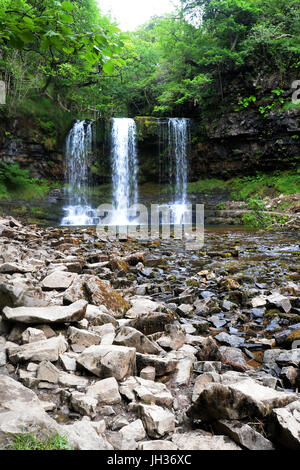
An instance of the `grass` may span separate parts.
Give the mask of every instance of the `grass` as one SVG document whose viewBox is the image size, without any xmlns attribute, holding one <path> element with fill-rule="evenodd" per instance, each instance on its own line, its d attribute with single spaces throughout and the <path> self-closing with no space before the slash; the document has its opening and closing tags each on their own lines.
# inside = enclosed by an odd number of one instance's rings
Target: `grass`
<svg viewBox="0 0 300 470">
<path fill-rule="evenodd" d="M 24 433 L 19 435 L 13 435 L 12 440 L 9 446 L 9 450 L 30 450 L 28 451 L 37 450 L 41 451 L 48 450 L 73 450 L 66 438 L 66 437 L 59 434 L 58 433 L 52 436 L 48 436 L 43 439 L 38 439 L 32 434 L 28 434 Z"/>
<path fill-rule="evenodd" d="M 275 197 L 281 194 L 287 195 L 291 194 L 300 193 L 300 170 L 292 172 L 291 171 L 275 172 L 268 174 L 259 173 L 255 176 L 236 178 L 231 179 L 226 181 L 218 179 L 201 180 L 193 183 L 189 183 L 188 188 L 188 193 L 195 193 L 208 191 L 221 190 L 229 191 L 231 199 L 238 201 L 246 201 L 250 198 L 259 198 L 267 196 Z"/>
<path fill-rule="evenodd" d="M 45 179 L 29 178 L 29 171 L 21 169 L 18 164 L 6 164 L 2 161 L 0 168 L 0 200 L 20 200 L 27 201 L 42 200 L 46 198 L 51 189 L 57 188 L 57 183 L 50 182 Z"/>
</svg>

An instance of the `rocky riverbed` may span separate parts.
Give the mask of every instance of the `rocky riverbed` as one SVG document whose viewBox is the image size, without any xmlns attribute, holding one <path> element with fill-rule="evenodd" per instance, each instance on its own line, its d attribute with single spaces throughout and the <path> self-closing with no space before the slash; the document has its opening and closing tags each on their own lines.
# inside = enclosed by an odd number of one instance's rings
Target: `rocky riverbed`
<svg viewBox="0 0 300 470">
<path fill-rule="evenodd" d="M 40 228 L 22 224 L 9 216 L 0 221 L 0 448 L 9 448 L 12 434 L 27 432 L 40 436 L 58 433 L 65 436 L 74 449 L 113 450 L 219 450 L 300 448 L 300 348 L 300 300 L 299 296 L 300 254 L 297 232 L 278 233 L 215 229 L 206 231 L 204 247 L 196 251 L 185 251 L 184 241 L 166 240 L 100 240 L 93 229 Z"/>
</svg>

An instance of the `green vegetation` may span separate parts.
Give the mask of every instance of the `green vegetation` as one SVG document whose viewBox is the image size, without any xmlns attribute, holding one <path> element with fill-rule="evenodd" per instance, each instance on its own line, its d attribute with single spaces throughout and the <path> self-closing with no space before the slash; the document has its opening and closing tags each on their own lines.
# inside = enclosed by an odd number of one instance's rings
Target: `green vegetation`
<svg viewBox="0 0 300 470">
<path fill-rule="evenodd" d="M 188 193 L 199 193 L 207 191 L 220 190 L 229 191 L 231 199 L 238 201 L 246 201 L 251 200 L 253 204 L 258 199 L 267 196 L 275 197 L 281 194 L 287 195 L 296 193 L 300 193 L 300 171 L 295 173 L 290 171 L 281 172 L 277 171 L 270 174 L 258 174 L 255 176 L 250 176 L 238 178 L 234 178 L 226 181 L 217 179 L 212 179 L 202 180 L 193 183 L 189 183 L 188 188 Z"/>
<path fill-rule="evenodd" d="M 16 200 L 20 199 L 25 201 L 42 200 L 47 196 L 50 190 L 57 186 L 57 183 L 50 182 L 44 179 L 30 178 L 29 175 L 29 170 L 24 170 L 20 168 L 18 164 L 7 164 L 3 162 L 0 165 L 0 199 L 12 200 Z"/>
<path fill-rule="evenodd" d="M 58 435 L 58 433 L 52 436 L 49 436 L 43 439 L 38 439 L 32 434 L 25 434 L 13 435 L 12 440 L 9 446 L 9 450 L 30 450 L 46 451 L 53 450 L 73 450 L 67 440 L 65 436 Z"/>
</svg>

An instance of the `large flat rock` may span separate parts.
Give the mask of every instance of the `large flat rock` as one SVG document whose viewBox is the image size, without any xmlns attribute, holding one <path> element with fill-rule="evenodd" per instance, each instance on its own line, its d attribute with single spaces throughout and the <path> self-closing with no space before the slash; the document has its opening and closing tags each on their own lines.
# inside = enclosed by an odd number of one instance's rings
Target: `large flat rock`
<svg viewBox="0 0 300 470">
<path fill-rule="evenodd" d="M 52 362 L 58 361 L 60 354 L 66 352 L 68 346 L 66 341 L 63 336 L 59 335 L 61 336 L 50 338 L 50 339 L 27 344 L 9 349 L 9 358 L 12 363 L 16 364 L 20 362 L 30 361 L 37 362 L 48 361 Z"/>
<path fill-rule="evenodd" d="M 296 400 L 297 398 L 294 394 L 290 393 L 279 392 L 271 388 L 260 385 L 255 381 L 249 378 L 235 383 L 230 383 L 226 385 L 221 383 L 208 383 L 197 399 L 194 405 L 188 411 L 189 417 L 200 417 L 201 419 L 210 421 L 222 419 L 237 420 L 249 417 L 265 417 L 271 414 L 273 409 L 283 407 Z"/>
<path fill-rule="evenodd" d="M 3 316 L 5 320 L 29 324 L 38 324 L 67 323 L 81 321 L 84 317 L 88 303 L 84 300 L 80 300 L 68 306 L 31 307 L 21 307 L 15 308 L 5 307 L 3 310 Z"/>
<path fill-rule="evenodd" d="M 84 368 L 101 378 L 115 377 L 118 380 L 122 380 L 129 376 L 135 375 L 136 369 L 136 350 L 133 348 L 129 348 L 121 346 L 116 346 L 112 345 L 104 346 L 92 346 L 86 349 L 77 359 L 77 363 Z"/>
<path fill-rule="evenodd" d="M 215 436 L 209 433 L 204 431 L 199 430 L 181 434 L 174 434 L 172 438 L 172 442 L 176 445 L 179 450 L 184 450 L 188 451 L 193 450 L 214 450 L 218 451 L 225 450 L 242 450 L 239 446 L 227 436 Z"/>
</svg>

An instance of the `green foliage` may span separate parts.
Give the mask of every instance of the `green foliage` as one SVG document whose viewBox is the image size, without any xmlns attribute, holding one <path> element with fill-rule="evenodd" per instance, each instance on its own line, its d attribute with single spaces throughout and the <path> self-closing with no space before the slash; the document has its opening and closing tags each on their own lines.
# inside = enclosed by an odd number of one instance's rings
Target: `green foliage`
<svg viewBox="0 0 300 470">
<path fill-rule="evenodd" d="M 12 440 L 9 446 L 9 450 L 17 450 L 28 451 L 36 450 L 40 451 L 59 450 L 73 450 L 66 438 L 66 437 L 59 434 L 58 433 L 52 436 L 49 436 L 43 439 L 38 439 L 32 434 L 27 434 L 22 434 L 12 436 Z"/>
<path fill-rule="evenodd" d="M 29 201 L 36 200 L 40 200 L 45 198 L 53 186 L 57 186 L 57 184 L 51 183 L 43 179 L 29 178 L 29 171 L 21 169 L 18 164 L 7 164 L 2 162 L 0 168 L 0 199 L 8 199 Z"/>
<path fill-rule="evenodd" d="M 239 177 L 224 181 L 219 179 L 214 178 L 191 183 L 188 184 L 188 193 L 199 193 L 207 191 L 213 191 L 217 189 L 230 192 L 230 197 L 237 201 L 247 201 L 250 209 L 255 209 L 264 210 L 264 205 L 262 198 L 266 195 L 271 195 L 275 197 L 281 194 L 287 195 L 291 194 L 300 193 L 300 172 L 284 171 L 286 172 L 275 172 L 268 174 L 260 173 L 255 176 Z"/>
</svg>

